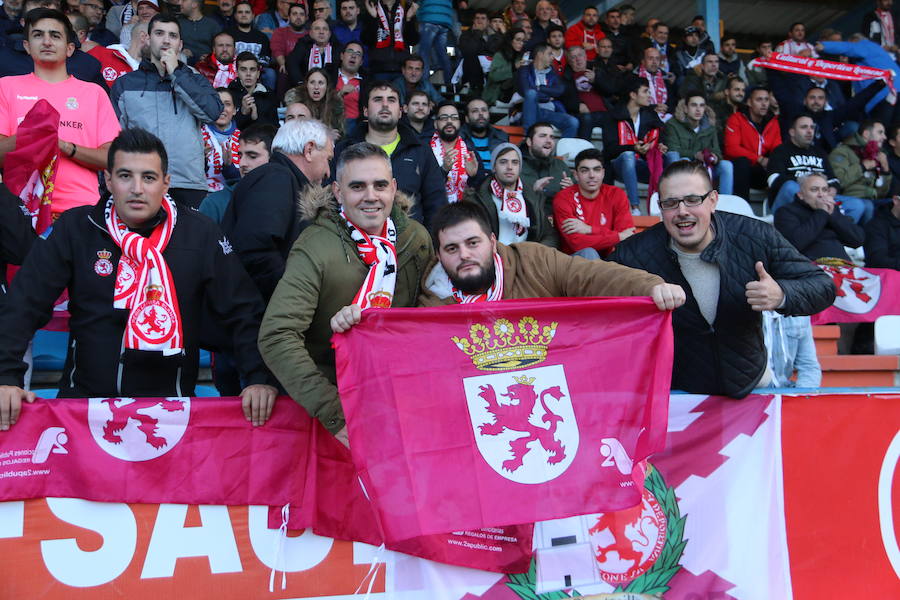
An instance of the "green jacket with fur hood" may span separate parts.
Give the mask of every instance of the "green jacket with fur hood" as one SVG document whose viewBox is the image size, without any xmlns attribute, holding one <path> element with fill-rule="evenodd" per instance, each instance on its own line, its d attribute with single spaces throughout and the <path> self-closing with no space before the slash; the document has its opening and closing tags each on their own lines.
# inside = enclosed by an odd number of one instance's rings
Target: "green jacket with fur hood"
<svg viewBox="0 0 900 600">
<path fill-rule="evenodd" d="M 341 308 L 352 303 L 368 272 L 368 267 L 363 263 L 340 215 L 337 202 L 330 190 L 309 186 L 300 198 L 301 217 L 312 221 L 295 242 L 288 257 L 284 275 L 278 284 L 267 308 L 259 333 L 259 348 L 266 363 L 290 396 L 333 433 L 340 431 L 345 423 L 336 385 L 335 357 L 330 342 L 331 335 L 330 320 Z M 393 303 L 394 307 L 410 307 L 415 305 L 423 275 L 434 254 L 431 239 L 424 227 L 406 215 L 411 203 L 408 197 L 398 192 L 391 215 L 397 231 L 398 272 Z"/>
</svg>

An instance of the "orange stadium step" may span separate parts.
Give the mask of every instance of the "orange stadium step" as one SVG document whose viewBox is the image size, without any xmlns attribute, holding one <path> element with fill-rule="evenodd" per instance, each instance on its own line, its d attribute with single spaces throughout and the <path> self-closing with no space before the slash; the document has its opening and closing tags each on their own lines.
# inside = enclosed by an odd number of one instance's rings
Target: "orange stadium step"
<svg viewBox="0 0 900 600">
<path fill-rule="evenodd" d="M 651 227 L 660 222 L 660 218 L 656 216 L 645 216 L 634 216 L 633 219 L 637 234 Z"/>
<path fill-rule="evenodd" d="M 818 356 L 823 376 L 822 387 L 889 387 L 898 385 L 900 378 L 898 371 L 900 367 L 900 357 L 893 355 L 888 356 L 872 355 L 826 355 Z"/>
<path fill-rule="evenodd" d="M 519 145 L 525 137 L 525 130 L 520 126 L 496 125 L 494 126 L 505 132 L 509 135 L 509 142 L 516 145 Z"/>
<path fill-rule="evenodd" d="M 818 326 L 813 326 L 813 333 L 817 354 L 818 356 L 837 355 L 838 351 L 837 347 L 840 336 L 840 327 L 836 325 L 820 325 Z"/>
</svg>

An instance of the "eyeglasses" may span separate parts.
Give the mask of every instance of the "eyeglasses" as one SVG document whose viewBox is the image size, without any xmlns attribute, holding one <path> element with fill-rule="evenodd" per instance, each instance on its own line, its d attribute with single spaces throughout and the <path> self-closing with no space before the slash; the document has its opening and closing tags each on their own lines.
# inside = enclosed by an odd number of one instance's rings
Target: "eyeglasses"
<svg viewBox="0 0 900 600">
<path fill-rule="evenodd" d="M 448 121 L 452 120 L 455 121 L 459 121 L 461 116 L 457 115 L 438 115 L 435 120 L 439 122 Z"/>
<path fill-rule="evenodd" d="M 668 198 L 659 200 L 658 204 L 661 210 L 671 210 L 676 209 L 682 201 L 686 207 L 695 207 L 703 203 L 706 198 L 711 194 L 713 190 L 711 190 L 702 195 L 687 195 L 681 198 Z"/>
<path fill-rule="evenodd" d="M 358 51 L 352 50 L 345 50 L 344 53 L 352 57 L 360 57 L 364 54 L 363 53 Z"/>
</svg>

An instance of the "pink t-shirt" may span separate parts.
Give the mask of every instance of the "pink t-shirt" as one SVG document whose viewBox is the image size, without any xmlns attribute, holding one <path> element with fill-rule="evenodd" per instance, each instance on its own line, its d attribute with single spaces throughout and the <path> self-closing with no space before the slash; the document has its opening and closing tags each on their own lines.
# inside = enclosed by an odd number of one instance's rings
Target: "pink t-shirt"
<svg viewBox="0 0 900 600">
<path fill-rule="evenodd" d="M 112 141 L 120 131 L 119 123 L 107 93 L 96 84 L 82 81 L 70 76 L 67 80 L 57 83 L 48 83 L 31 74 L 19 76 L 8 76 L 0 79 L 0 134 L 10 136 L 15 134 L 19 124 L 39 98 L 46 99 L 60 114 L 59 137 L 80 147 L 95 148 Z M 61 153 L 52 200 L 52 212 L 59 213 L 77 206 L 94 204 L 99 200 L 97 171 L 84 167 Z"/>
</svg>

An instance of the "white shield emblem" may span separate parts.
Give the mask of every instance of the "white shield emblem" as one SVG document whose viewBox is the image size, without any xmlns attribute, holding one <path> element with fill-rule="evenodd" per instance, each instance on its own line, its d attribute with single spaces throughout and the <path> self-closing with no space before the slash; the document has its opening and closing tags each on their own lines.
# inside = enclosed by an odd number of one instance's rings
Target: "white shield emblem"
<svg viewBox="0 0 900 600">
<path fill-rule="evenodd" d="M 90 398 L 88 410 L 89 428 L 97 444 L 110 455 L 123 460 L 137 462 L 158 458 L 173 448 L 181 439 L 188 424 L 190 412 L 190 398 L 149 399 L 145 398 Z"/>
<path fill-rule="evenodd" d="M 553 365 L 511 372 L 471 377 L 463 379 L 468 407 L 477 446 L 481 454 L 494 471 L 510 481 L 526 484 L 540 484 L 560 476 L 573 462 L 578 449 L 579 435 L 563 366 Z"/>
<path fill-rule="evenodd" d="M 878 275 L 857 267 L 841 266 L 836 267 L 826 266 L 824 268 L 834 281 L 837 292 L 834 306 L 849 313 L 860 314 L 868 313 L 877 305 L 881 291 L 881 281 Z"/>
</svg>

